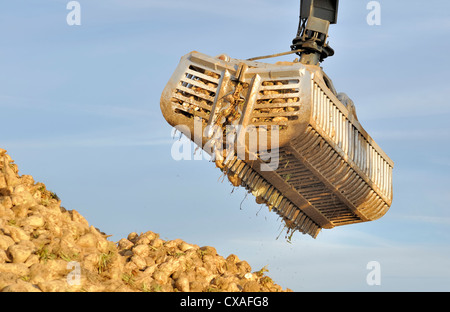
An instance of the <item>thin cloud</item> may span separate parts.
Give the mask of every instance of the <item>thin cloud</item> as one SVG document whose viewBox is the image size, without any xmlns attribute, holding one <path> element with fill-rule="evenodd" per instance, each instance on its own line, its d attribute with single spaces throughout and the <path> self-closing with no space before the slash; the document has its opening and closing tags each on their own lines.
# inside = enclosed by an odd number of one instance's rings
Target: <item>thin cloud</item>
<svg viewBox="0 0 450 312">
<path fill-rule="evenodd" d="M 105 135 L 101 135 L 93 133 L 87 133 L 83 135 L 61 135 L 39 139 L 29 140 L 6 141 L 0 142 L 2 146 L 9 148 L 54 148 L 77 147 L 93 147 L 97 148 L 108 147 L 126 147 L 149 146 L 168 146 L 174 143 L 169 136 L 165 137 L 152 137 L 151 133 L 143 134 L 141 133 L 131 132 L 127 134 L 113 133 Z"/>
<path fill-rule="evenodd" d="M 371 132 L 371 136 L 378 140 L 389 141 L 403 141 L 401 142 L 410 141 L 426 140 L 429 141 L 431 140 L 436 141 L 446 141 L 450 140 L 450 129 L 438 129 L 440 130 L 432 129 L 421 129 L 413 130 L 409 129 L 398 130 L 400 129 L 390 130 L 391 129 L 383 130 L 375 130 Z"/>
<path fill-rule="evenodd" d="M 38 110 L 41 112 L 49 111 L 54 113 L 59 111 L 67 113 L 68 112 L 108 117 L 121 118 L 148 118 L 155 119 L 156 114 L 150 108 L 146 109 L 127 106 L 122 106 L 106 104 L 97 104 L 89 103 L 89 105 L 77 103 L 71 103 L 58 101 L 56 104 L 54 101 L 47 100 L 40 98 L 6 95 L 0 95 L 0 107 L 15 110 L 21 110 L 25 109 L 30 110 Z"/>
<path fill-rule="evenodd" d="M 165 1 L 161 0 L 138 0 L 130 1 L 116 0 L 113 2 L 116 7 L 120 7 L 130 9 L 152 9 L 187 12 L 193 12 L 210 15 L 211 16 L 216 15 L 226 16 L 232 18 L 240 17 L 248 19 L 278 19 L 282 16 L 288 15 L 294 9 L 300 8 L 296 0 L 282 3 L 265 0 L 235 0 L 227 1 L 195 0 L 190 1 L 178 0 Z M 192 16 L 194 22 L 196 17 Z"/>
<path fill-rule="evenodd" d="M 417 222 L 430 224 L 435 225 L 441 225 L 450 226 L 450 217 L 441 217 L 423 216 L 419 216 L 415 215 L 417 216 L 404 216 L 402 217 L 403 219 L 412 221 Z"/>
</svg>

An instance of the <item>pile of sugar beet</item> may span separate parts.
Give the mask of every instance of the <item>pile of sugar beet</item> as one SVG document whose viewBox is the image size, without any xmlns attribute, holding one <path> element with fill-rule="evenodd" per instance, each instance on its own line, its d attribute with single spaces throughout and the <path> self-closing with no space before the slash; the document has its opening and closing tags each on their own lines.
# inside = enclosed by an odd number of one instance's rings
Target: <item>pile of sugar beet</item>
<svg viewBox="0 0 450 312">
<path fill-rule="evenodd" d="M 246 261 L 241 260 L 235 255 L 230 255 L 226 258 L 219 255 L 214 247 L 190 244 L 180 239 L 164 241 L 157 234 L 150 231 L 145 233 L 132 233 L 116 242 L 109 241 L 109 237 L 90 224 L 84 217 L 74 210 L 70 211 L 63 208 L 57 195 L 47 189 L 43 183 L 36 183 L 31 175 L 20 176 L 17 166 L 5 150 L 0 149 L 0 292 L 178 292 L 210 292 L 214 291 L 233 292 L 272 292 L 291 291 L 275 284 L 265 273 L 265 267 L 254 273 Z"/>
</svg>

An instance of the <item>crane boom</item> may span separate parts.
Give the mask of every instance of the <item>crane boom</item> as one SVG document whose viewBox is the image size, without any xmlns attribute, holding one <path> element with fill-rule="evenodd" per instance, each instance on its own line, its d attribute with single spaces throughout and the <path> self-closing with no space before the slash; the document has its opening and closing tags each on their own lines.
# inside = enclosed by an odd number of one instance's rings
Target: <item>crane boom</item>
<svg viewBox="0 0 450 312">
<path fill-rule="evenodd" d="M 316 65 L 328 57 L 334 55 L 334 50 L 329 46 L 327 41 L 328 37 L 328 32 L 330 24 L 337 24 L 337 19 L 339 0 L 301 0 L 300 11 L 300 21 L 297 35 L 294 39 L 291 48 L 293 50 L 301 50 L 297 54 L 301 57 L 299 62 L 309 65 Z"/>
</svg>

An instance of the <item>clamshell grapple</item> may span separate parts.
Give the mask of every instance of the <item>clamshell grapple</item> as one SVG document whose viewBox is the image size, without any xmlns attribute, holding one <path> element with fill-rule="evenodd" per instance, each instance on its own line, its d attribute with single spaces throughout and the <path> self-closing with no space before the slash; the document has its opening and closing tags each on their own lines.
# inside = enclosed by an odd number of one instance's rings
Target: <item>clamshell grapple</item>
<svg viewBox="0 0 450 312">
<path fill-rule="evenodd" d="M 244 187 L 255 196 L 257 202 L 265 204 L 282 218 L 289 230 L 302 232 L 316 238 L 321 230 L 380 219 L 389 210 L 393 197 L 392 177 L 394 164 L 363 128 L 357 118 L 353 104 L 344 94 L 337 94 L 331 81 L 318 65 L 299 62 L 281 62 L 273 64 L 254 61 L 233 59 L 225 55 L 213 57 L 197 52 L 191 52 L 183 57 L 163 92 L 161 99 L 161 110 L 168 123 L 183 133 L 209 154 L 233 185 Z"/>
</svg>

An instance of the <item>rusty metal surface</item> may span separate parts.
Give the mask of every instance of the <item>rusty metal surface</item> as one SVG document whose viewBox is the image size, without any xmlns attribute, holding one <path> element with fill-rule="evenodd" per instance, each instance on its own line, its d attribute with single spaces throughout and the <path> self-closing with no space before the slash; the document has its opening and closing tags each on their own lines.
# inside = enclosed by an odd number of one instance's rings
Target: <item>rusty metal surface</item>
<svg viewBox="0 0 450 312">
<path fill-rule="evenodd" d="M 316 237 L 322 229 L 329 229 L 338 226 L 371 221 L 381 218 L 390 208 L 393 196 L 392 173 L 394 164 L 363 128 L 352 111 L 339 101 L 334 91 L 327 86 L 327 77 L 319 67 L 288 62 L 272 64 L 238 60 L 227 57 L 214 58 L 197 52 L 193 52 L 183 57 L 163 92 L 161 99 L 161 110 L 169 124 L 176 127 L 215 158 L 217 166 L 227 174 L 233 185 L 244 187 L 255 196 L 257 203 L 264 203 L 272 210 L 282 217 L 289 229 Z M 268 140 L 257 140 L 256 151 L 250 145 L 251 140 L 249 128 L 258 131 L 259 136 L 266 131 Z M 227 153 L 230 144 L 245 146 L 245 158 L 235 153 Z M 225 141 L 227 126 L 235 126 L 232 141 Z M 277 164 L 267 170 L 269 160 L 259 151 L 272 151 L 270 162 Z M 224 149 L 215 149 L 219 145 Z"/>
</svg>

